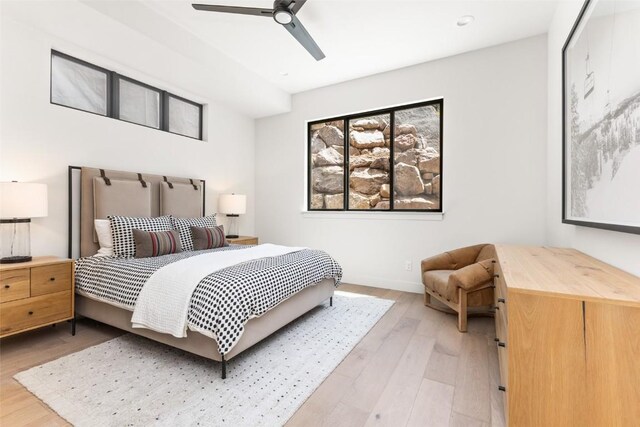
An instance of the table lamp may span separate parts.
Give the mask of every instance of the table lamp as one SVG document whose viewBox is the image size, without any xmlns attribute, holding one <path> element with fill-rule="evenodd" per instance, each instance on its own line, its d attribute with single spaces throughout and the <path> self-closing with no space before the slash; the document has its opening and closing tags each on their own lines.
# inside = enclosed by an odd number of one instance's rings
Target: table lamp
<svg viewBox="0 0 640 427">
<path fill-rule="evenodd" d="M 239 237 L 237 218 L 241 215 L 246 213 L 246 195 L 239 195 L 231 193 L 233 194 L 223 194 L 219 196 L 218 203 L 218 213 L 226 214 L 229 219 L 229 230 L 226 236 L 228 238 L 235 238 Z"/>
<path fill-rule="evenodd" d="M 30 242 L 30 228 L 31 218 L 48 216 L 47 184 L 14 182 L 0 182 L 0 263 L 15 263 L 31 261 Z"/>
</svg>

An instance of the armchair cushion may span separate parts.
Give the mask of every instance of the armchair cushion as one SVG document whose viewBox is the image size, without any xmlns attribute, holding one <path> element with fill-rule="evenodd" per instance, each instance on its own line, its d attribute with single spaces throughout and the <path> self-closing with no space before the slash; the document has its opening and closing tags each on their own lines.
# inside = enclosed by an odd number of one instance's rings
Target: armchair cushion
<svg viewBox="0 0 640 427">
<path fill-rule="evenodd" d="M 449 276 L 449 286 L 455 289 L 459 287 L 469 291 L 470 291 L 484 285 L 493 280 L 493 263 L 491 259 L 478 262 L 457 270 Z"/>
<path fill-rule="evenodd" d="M 450 276 L 455 270 L 432 270 L 423 273 L 423 284 L 429 289 L 435 292 L 447 300 L 452 301 L 457 303 L 458 301 L 457 289 L 448 285 Z"/>
<path fill-rule="evenodd" d="M 493 244 L 487 244 L 480 250 L 476 259 L 475 262 L 478 262 L 488 260 L 495 260 L 497 257 L 495 247 Z"/>
<path fill-rule="evenodd" d="M 467 266 L 475 262 L 482 249 L 485 248 L 486 244 L 477 245 L 461 248 L 443 253 L 427 259 L 423 260 L 421 264 L 422 272 L 433 270 L 456 270 Z"/>
<path fill-rule="evenodd" d="M 425 259 L 421 261 L 421 270 L 423 273 L 428 271 L 439 270 L 454 270 L 455 263 L 449 253 L 446 252 L 441 254 Z"/>
</svg>

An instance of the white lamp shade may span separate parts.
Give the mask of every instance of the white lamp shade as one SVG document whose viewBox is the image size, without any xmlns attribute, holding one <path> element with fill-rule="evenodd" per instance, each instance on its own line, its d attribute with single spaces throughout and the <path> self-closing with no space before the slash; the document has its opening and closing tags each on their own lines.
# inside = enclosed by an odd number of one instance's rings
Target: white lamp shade
<svg viewBox="0 0 640 427">
<path fill-rule="evenodd" d="M 48 213 L 48 208 L 47 185 L 38 183 L 8 182 L 0 182 L 0 218 L 4 219 L 46 217 Z"/>
<path fill-rule="evenodd" d="M 224 214 L 236 214 L 238 215 L 246 213 L 246 195 L 232 194 L 223 194 L 219 196 L 218 203 L 218 212 Z"/>
</svg>

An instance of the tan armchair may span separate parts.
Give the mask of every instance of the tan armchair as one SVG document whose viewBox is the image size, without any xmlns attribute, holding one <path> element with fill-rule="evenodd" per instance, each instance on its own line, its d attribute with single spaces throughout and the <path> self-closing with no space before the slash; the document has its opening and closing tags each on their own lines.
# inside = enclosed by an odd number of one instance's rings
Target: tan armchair
<svg viewBox="0 0 640 427">
<path fill-rule="evenodd" d="M 486 315 L 491 313 L 490 309 L 494 302 L 493 283 L 495 256 L 495 249 L 493 245 L 487 244 L 481 244 L 449 251 L 421 261 L 422 280 L 425 287 L 425 305 L 442 311 L 452 312 L 448 310 L 431 304 L 431 297 L 435 298 L 450 308 L 458 314 L 458 328 L 462 333 L 467 331 L 468 307 L 487 307 L 486 311 L 475 313 Z"/>
</svg>

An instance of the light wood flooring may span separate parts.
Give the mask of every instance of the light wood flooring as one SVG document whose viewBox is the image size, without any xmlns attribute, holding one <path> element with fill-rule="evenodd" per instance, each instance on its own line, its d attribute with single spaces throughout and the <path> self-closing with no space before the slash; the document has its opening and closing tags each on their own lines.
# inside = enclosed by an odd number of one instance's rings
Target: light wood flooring
<svg viewBox="0 0 640 427">
<path fill-rule="evenodd" d="M 464 334 L 457 331 L 455 317 L 424 307 L 422 295 L 346 284 L 338 290 L 372 295 L 395 300 L 395 304 L 291 418 L 286 426 L 466 426 L 504 426 L 502 394 L 498 390 L 499 372 L 493 318 L 473 318 L 469 320 L 469 332 Z M 88 320 L 80 320 L 75 338 L 71 336 L 66 323 L 6 338 L 0 341 L 0 423 L 1 427 L 69 425 L 12 378 L 15 373 L 100 343 L 122 334 L 119 330 Z"/>
</svg>

